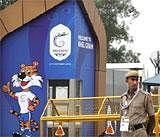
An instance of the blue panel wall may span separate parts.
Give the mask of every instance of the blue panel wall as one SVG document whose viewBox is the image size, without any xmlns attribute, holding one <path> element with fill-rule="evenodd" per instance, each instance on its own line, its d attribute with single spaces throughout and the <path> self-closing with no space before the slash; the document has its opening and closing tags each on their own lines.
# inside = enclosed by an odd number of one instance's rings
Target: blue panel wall
<svg viewBox="0 0 160 137">
<path fill-rule="evenodd" d="M 43 84 L 42 88 L 36 87 L 31 87 L 31 91 L 41 100 L 40 104 L 33 113 L 32 117 L 33 117 L 34 120 L 39 121 L 40 116 L 43 110 L 43 106 L 45 105 L 46 101 L 46 81 L 45 76 L 43 70 L 44 66 L 43 65 L 43 61 L 41 61 L 43 57 L 44 52 L 43 50 L 46 34 L 44 34 L 48 31 L 46 27 L 48 26 L 47 21 L 45 16 L 42 16 L 44 17 L 38 19 L 37 22 L 33 22 L 24 26 L 8 36 L 6 39 L 3 39 L 1 48 L 2 54 L 1 62 L 3 62 L 3 65 L 1 65 L 2 77 L 2 84 L 6 84 L 9 80 L 12 84 L 11 79 L 14 74 L 18 74 L 20 69 L 20 65 L 23 64 L 31 65 L 34 60 L 38 61 L 39 62 L 38 71 L 39 75 L 41 75 L 43 79 Z M 2 108 L 2 121 L 1 125 L 3 126 L 1 136 L 6 137 L 10 137 L 13 131 L 14 131 L 18 130 L 19 126 L 19 124 L 17 118 L 9 113 L 9 110 L 12 109 L 19 111 L 19 107 L 17 101 L 10 97 L 6 94 L 1 92 L 1 103 L 3 107 Z M 18 92 L 22 90 L 23 89 L 12 87 L 12 85 L 11 84 L 11 89 L 16 92 Z M 37 132 L 32 135 L 35 136 L 39 136 L 39 132 Z M 31 39 L 31 35 L 32 33 L 32 37 Z M 35 30 L 32 29 L 34 28 Z"/>
<path fill-rule="evenodd" d="M 0 88 L 1 86 L 2 88 L 2 81 L 1 83 L 2 79 L 2 66 L 1 68 L 2 60 L 2 46 L 0 42 Z M 2 123 L 2 113 L 0 113 L 0 123 Z M 0 103 L 0 112 L 2 112 L 2 103 Z M 0 136 L 2 133 L 2 124 L 0 127 Z M 1 98 L 1 94 L 0 95 L 0 100 Z M 0 89 L 0 93 L 1 91 L 1 87 Z"/>
<path fill-rule="evenodd" d="M 35 60 L 39 62 L 38 69 L 38 73 L 43 79 L 42 88 L 38 87 L 31 87 L 31 91 L 41 100 L 40 104 L 33 113 L 32 117 L 37 121 L 39 121 L 42 112 L 47 101 L 47 83 L 48 79 L 77 79 L 83 81 L 82 96 L 94 96 L 95 88 L 94 90 L 95 80 L 95 44 L 88 25 L 85 19 L 77 2 L 75 1 L 66 1 L 61 5 L 51 10 L 34 20 L 20 28 L 15 31 L 2 40 L 2 44 L 0 50 L 1 56 L 0 61 L 1 65 L 1 70 L 2 74 L 0 75 L 1 81 L 0 86 L 11 80 L 12 76 L 19 73 L 20 68 L 20 64 L 25 64 L 30 65 Z M 64 59 L 58 60 L 51 55 L 50 50 L 50 44 L 55 42 L 55 37 L 52 39 L 50 38 L 51 30 L 59 24 L 63 25 L 69 29 L 71 33 L 71 47 L 69 55 Z M 19 111 L 19 107 L 17 102 L 4 93 L 0 92 L 0 98 L 1 110 L 1 125 L 1 129 L 0 136 L 10 136 L 14 130 L 18 130 L 18 120 L 14 116 L 10 115 L 8 111 L 12 109 Z M 15 92 L 19 92 L 23 89 L 10 86 Z M 92 130 L 91 133 L 84 132 L 82 136 L 92 136 L 93 132 Z M 93 127 L 93 124 L 84 124 L 83 126 L 86 130 L 88 127 Z M 32 134 L 34 137 L 39 136 L 39 131 Z"/>
</svg>

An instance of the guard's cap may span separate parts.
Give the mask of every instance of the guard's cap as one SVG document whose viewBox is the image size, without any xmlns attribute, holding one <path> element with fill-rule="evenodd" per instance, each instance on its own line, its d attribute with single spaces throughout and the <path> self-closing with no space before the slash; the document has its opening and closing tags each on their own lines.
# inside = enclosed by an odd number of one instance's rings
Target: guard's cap
<svg viewBox="0 0 160 137">
<path fill-rule="evenodd" d="M 125 76 L 126 79 L 130 77 L 139 77 L 138 71 L 136 70 L 131 70 L 127 72 Z"/>
</svg>

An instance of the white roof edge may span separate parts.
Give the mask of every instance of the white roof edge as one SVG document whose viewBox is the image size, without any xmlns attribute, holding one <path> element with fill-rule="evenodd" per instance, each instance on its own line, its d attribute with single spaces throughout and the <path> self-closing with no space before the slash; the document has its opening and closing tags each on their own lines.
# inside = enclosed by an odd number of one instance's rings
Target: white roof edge
<svg viewBox="0 0 160 137">
<path fill-rule="evenodd" d="M 144 69 L 144 64 L 142 63 L 106 63 L 106 68 L 109 69 L 134 69 L 132 68 L 140 69 Z"/>
</svg>

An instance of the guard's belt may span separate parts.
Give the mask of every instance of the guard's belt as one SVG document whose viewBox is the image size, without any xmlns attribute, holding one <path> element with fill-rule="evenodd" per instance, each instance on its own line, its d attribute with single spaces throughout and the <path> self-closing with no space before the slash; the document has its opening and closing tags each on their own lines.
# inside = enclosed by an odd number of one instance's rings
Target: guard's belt
<svg viewBox="0 0 160 137">
<path fill-rule="evenodd" d="M 134 125 L 130 125 L 129 128 L 129 130 L 135 131 L 136 130 L 144 127 L 145 126 L 141 123 Z"/>
</svg>

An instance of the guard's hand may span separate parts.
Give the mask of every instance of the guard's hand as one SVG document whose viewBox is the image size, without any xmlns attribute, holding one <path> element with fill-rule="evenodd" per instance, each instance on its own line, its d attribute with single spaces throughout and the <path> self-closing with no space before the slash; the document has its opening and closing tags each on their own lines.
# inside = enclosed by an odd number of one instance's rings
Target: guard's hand
<svg viewBox="0 0 160 137">
<path fill-rule="evenodd" d="M 10 86 L 10 82 L 6 83 L 8 84 L 3 85 L 2 90 L 3 92 L 8 93 L 11 91 Z"/>
</svg>

